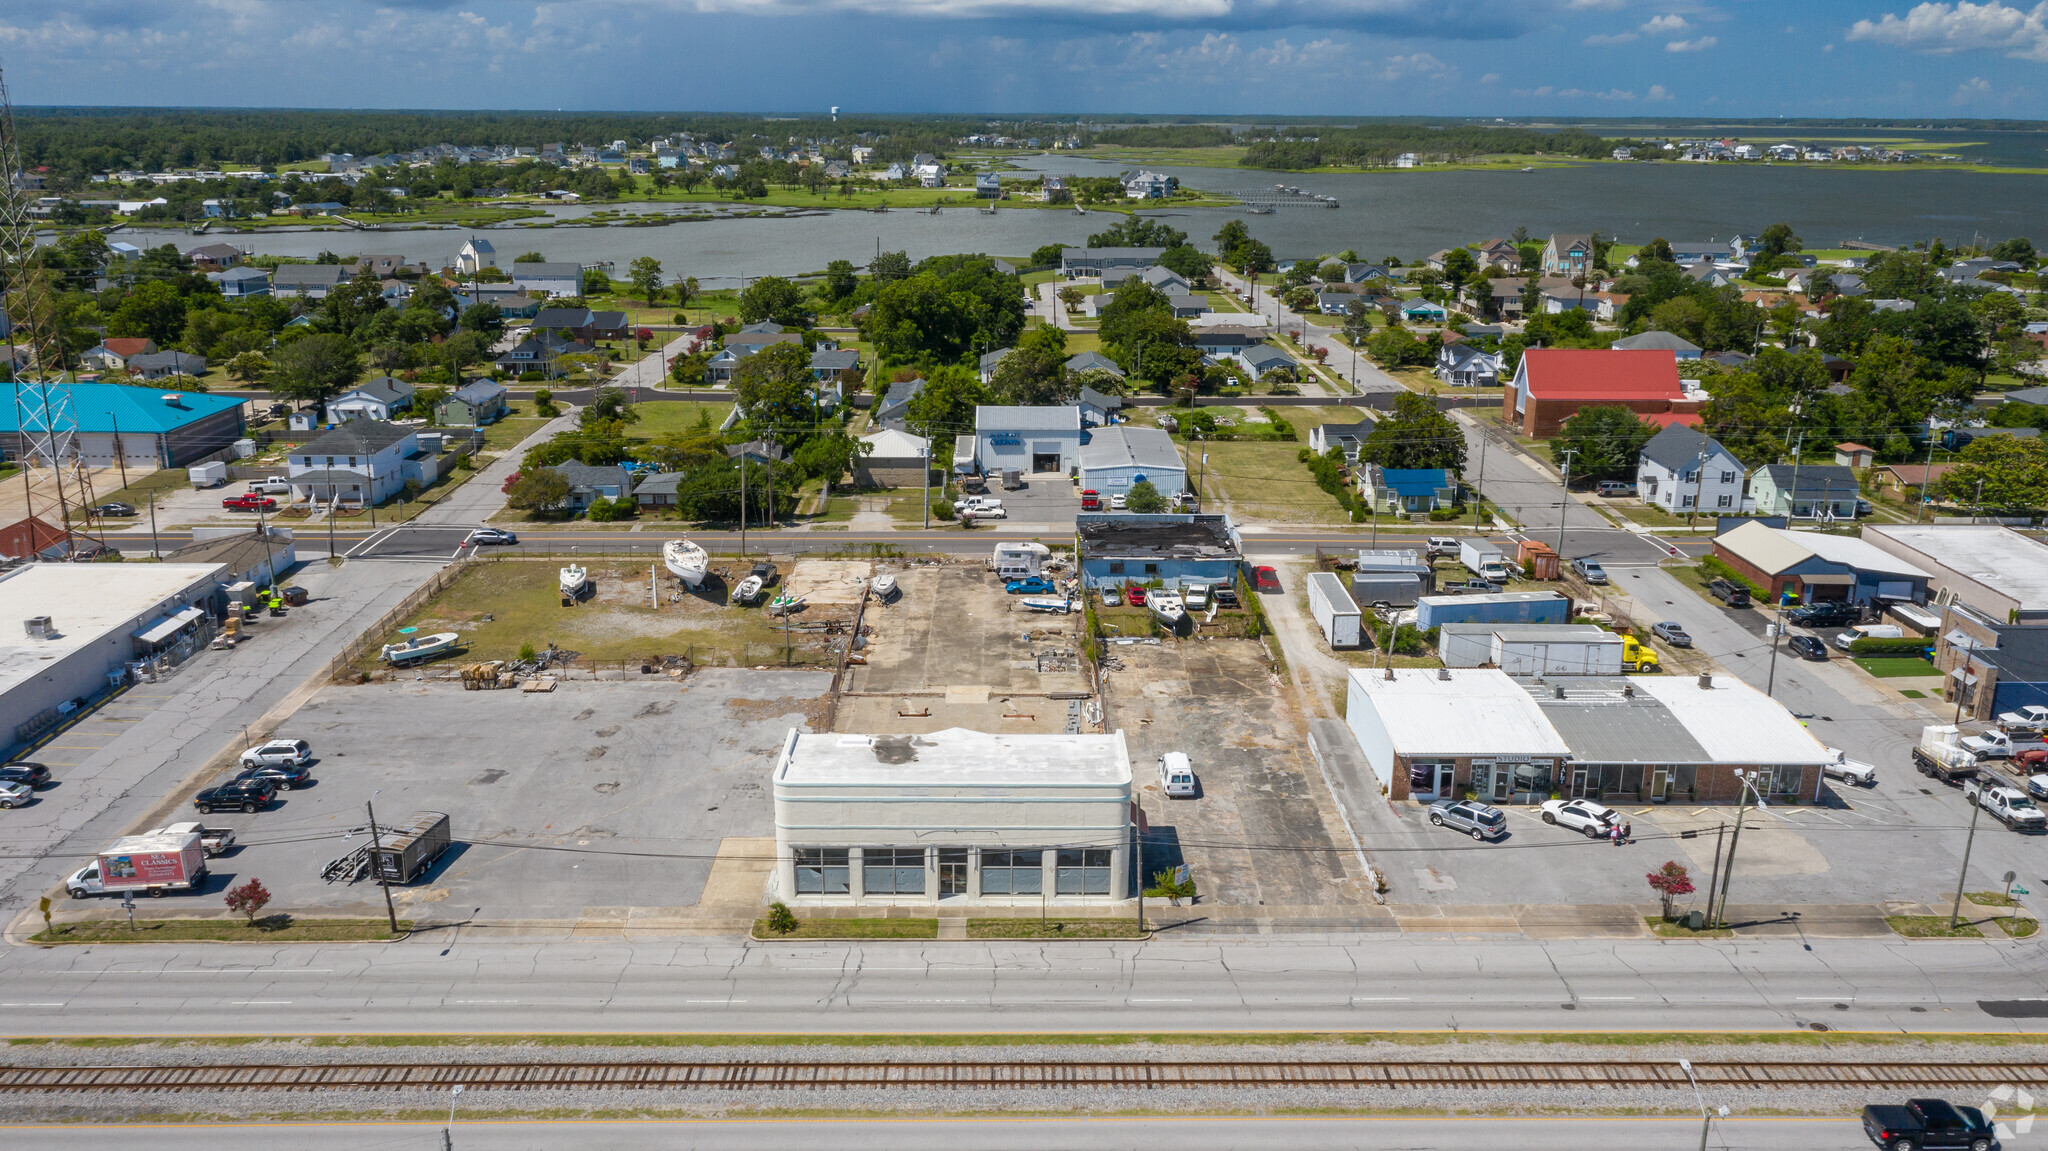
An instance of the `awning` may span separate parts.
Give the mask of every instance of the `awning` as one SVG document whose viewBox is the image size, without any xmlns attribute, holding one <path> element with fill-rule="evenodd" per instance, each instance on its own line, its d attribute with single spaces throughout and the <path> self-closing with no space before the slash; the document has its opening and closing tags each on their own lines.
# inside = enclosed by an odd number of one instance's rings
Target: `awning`
<svg viewBox="0 0 2048 1151">
<path fill-rule="evenodd" d="M 133 638 L 140 643 L 153 646 L 171 638 L 188 625 L 206 616 L 205 610 L 195 607 L 188 607 L 174 614 L 161 617 L 146 628 L 133 634 Z"/>
<path fill-rule="evenodd" d="M 1835 574 L 1828 574 L 1823 573 L 1796 576 L 1800 581 L 1809 586 L 1824 586 L 1853 585 L 1856 581 L 1855 575 L 1847 573 Z"/>
<path fill-rule="evenodd" d="M 1958 668 L 1951 671 L 1950 678 L 1959 680 L 1966 685 L 1975 685 L 1978 681 L 1978 676 L 1964 668 Z"/>
</svg>

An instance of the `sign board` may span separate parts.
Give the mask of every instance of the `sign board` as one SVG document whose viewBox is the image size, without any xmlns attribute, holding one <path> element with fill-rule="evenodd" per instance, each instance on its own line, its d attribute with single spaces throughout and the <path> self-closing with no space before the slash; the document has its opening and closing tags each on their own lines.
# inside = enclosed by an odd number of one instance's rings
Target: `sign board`
<svg viewBox="0 0 2048 1151">
<path fill-rule="evenodd" d="M 1182 864 L 1175 867 L 1173 877 L 1176 885 L 1185 884 L 1190 881 L 1190 873 L 1188 865 Z"/>
<path fill-rule="evenodd" d="M 988 440 L 991 445 L 998 446 L 1020 446 L 1022 442 L 1020 433 L 1012 432 L 995 432 L 989 434 Z"/>
<path fill-rule="evenodd" d="M 101 860 L 103 878 L 118 880 L 138 880 L 148 883 L 167 883 L 183 881 L 182 861 L 179 855 L 167 853 L 140 853 L 104 856 Z"/>
</svg>

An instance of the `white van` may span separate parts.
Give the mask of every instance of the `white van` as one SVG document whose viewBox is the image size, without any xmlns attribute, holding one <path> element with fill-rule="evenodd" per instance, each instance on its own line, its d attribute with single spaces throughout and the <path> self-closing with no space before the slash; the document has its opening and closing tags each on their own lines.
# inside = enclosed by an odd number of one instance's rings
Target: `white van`
<svg viewBox="0 0 2048 1151">
<path fill-rule="evenodd" d="M 1905 638 L 1903 629 L 1896 625 L 1859 625 L 1836 636 L 1835 643 L 1838 648 L 1845 651 L 1849 650 L 1850 644 L 1859 639 L 1898 639 Z"/>
<path fill-rule="evenodd" d="M 1162 754 L 1159 758 L 1160 784 L 1168 797 L 1192 797 L 1196 794 L 1197 782 L 1188 757 L 1182 752 L 1175 751 Z"/>
</svg>

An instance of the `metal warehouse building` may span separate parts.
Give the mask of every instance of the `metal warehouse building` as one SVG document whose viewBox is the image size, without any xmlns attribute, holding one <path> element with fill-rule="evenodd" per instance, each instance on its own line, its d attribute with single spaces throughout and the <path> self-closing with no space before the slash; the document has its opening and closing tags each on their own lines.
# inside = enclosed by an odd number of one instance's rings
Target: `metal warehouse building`
<svg viewBox="0 0 2048 1151">
<path fill-rule="evenodd" d="M 1098 491 L 1104 497 L 1126 493 L 1135 482 L 1148 481 L 1163 495 L 1170 499 L 1186 487 L 1186 467 L 1178 450 L 1167 433 L 1161 429 L 1140 427 L 1114 427 L 1095 430 L 1080 450 L 1081 487 Z"/>
<path fill-rule="evenodd" d="M 776 898 L 803 905 L 965 905 L 1114 904 L 1130 897 L 1132 776 L 1124 735 L 1002 735 L 953 728 L 922 735 L 806 734 L 792 728 L 772 772 L 777 847 Z"/>
<path fill-rule="evenodd" d="M 175 468 L 228 448 L 245 435 L 244 402 L 240 397 L 170 391 L 138 385 L 78 382 L 70 384 L 70 418 L 76 429 L 75 445 L 79 460 L 87 467 Z M 22 400 L 19 384 L 0 383 L 0 449 L 8 460 L 18 458 L 24 448 Z M 35 418 L 27 417 L 31 427 L 38 426 Z"/>
<path fill-rule="evenodd" d="M 1081 464 L 1082 424 L 1079 406 L 976 406 L 976 448 L 978 468 L 986 474 L 1016 469 L 1027 474 L 1042 473 L 1074 474 Z"/>
</svg>

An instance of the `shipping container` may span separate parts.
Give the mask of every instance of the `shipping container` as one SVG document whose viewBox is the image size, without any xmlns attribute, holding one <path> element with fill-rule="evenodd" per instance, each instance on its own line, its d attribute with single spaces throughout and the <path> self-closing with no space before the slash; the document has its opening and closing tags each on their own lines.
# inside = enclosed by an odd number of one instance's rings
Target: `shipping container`
<svg viewBox="0 0 2048 1151">
<path fill-rule="evenodd" d="M 1493 659 L 1493 633 L 1496 625 L 1488 623 L 1454 623 L 1439 625 L 1438 652 L 1445 668 L 1478 668 L 1490 665 Z"/>
<path fill-rule="evenodd" d="M 1449 623 L 1540 623 L 1561 624 L 1569 622 L 1571 603 L 1569 598 L 1554 592 L 1512 592 L 1458 596 L 1433 596 L 1420 598 L 1417 605 L 1417 626 L 1423 630 Z"/>
<path fill-rule="evenodd" d="M 1361 612 L 1344 588 L 1342 579 L 1331 573 L 1315 572 L 1308 576 L 1308 599 L 1312 614 L 1333 649 L 1355 648 L 1361 645 Z"/>
<path fill-rule="evenodd" d="M 445 813 L 422 811 L 414 813 L 404 824 L 379 829 L 379 845 L 371 850 L 371 871 L 373 879 L 388 884 L 409 884 L 435 862 L 451 845 L 449 818 Z"/>
<path fill-rule="evenodd" d="M 1531 577 L 1540 580 L 1558 579 L 1560 570 L 1560 558 L 1547 544 L 1533 540 L 1523 540 L 1518 545 L 1516 562 L 1527 569 Z"/>
</svg>

